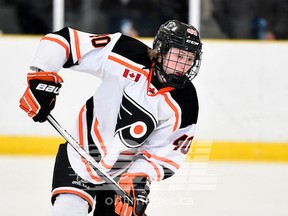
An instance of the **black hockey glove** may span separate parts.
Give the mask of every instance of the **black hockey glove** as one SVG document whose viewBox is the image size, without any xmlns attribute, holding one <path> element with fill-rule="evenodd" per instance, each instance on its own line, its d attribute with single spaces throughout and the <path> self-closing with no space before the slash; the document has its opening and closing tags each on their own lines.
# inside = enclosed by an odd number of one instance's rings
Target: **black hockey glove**
<svg viewBox="0 0 288 216">
<path fill-rule="evenodd" d="M 145 215 L 145 211 L 149 202 L 148 195 L 150 191 L 149 188 L 149 181 L 147 180 L 147 176 L 140 176 L 136 174 L 130 173 L 126 173 L 121 175 L 119 182 L 118 182 L 120 186 L 130 197 L 132 201 L 132 202 L 127 199 L 118 195 L 117 196 L 115 202 L 115 211 L 118 215 L 123 216 L 141 216 Z"/>
<path fill-rule="evenodd" d="M 30 118 L 31 116 L 35 122 L 43 122 L 47 120 L 48 114 L 55 108 L 56 97 L 59 93 L 63 80 L 57 73 L 53 72 L 33 72 L 27 74 L 27 78 L 28 86 L 26 90 L 20 100 L 20 108 L 24 110 Z"/>
</svg>

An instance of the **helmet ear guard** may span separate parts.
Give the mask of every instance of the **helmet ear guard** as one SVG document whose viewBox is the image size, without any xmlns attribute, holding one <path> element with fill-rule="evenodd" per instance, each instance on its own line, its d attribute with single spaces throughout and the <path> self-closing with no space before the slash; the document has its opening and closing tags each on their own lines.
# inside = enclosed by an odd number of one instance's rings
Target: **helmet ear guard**
<svg viewBox="0 0 288 216">
<path fill-rule="evenodd" d="M 202 48 L 202 44 L 200 38 L 199 33 L 196 28 L 190 25 L 185 24 L 176 20 L 171 20 L 161 25 L 154 39 L 153 45 L 153 49 L 157 49 L 159 58 L 155 60 L 155 69 L 165 81 L 166 85 L 176 88 L 182 88 L 189 84 L 192 80 L 198 73 L 200 68 L 201 62 Z M 194 63 L 190 69 L 186 72 L 184 76 L 179 76 L 172 74 L 166 74 L 163 68 L 163 59 L 165 55 L 172 47 L 182 50 L 195 53 L 196 57 Z"/>
</svg>

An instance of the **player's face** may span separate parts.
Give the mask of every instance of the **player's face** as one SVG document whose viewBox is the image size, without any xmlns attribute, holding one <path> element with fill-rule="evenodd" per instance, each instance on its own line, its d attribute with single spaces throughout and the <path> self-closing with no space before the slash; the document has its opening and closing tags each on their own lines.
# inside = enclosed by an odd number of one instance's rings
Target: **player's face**
<svg viewBox="0 0 288 216">
<path fill-rule="evenodd" d="M 195 53 L 179 49 L 180 48 L 170 48 L 170 49 L 164 57 L 163 60 L 163 69 L 166 73 L 167 74 L 173 74 L 178 76 L 182 76 L 193 66 L 196 56 L 196 54 Z"/>
</svg>

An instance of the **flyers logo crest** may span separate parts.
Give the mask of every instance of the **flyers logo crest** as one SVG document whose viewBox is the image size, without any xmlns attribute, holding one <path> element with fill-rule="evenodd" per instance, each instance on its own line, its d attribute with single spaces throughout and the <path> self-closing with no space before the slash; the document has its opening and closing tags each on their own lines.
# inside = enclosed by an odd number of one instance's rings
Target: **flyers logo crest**
<svg viewBox="0 0 288 216">
<path fill-rule="evenodd" d="M 117 123 L 115 131 L 115 135 L 118 134 L 120 139 L 124 145 L 130 148 L 140 147 L 148 137 L 153 131 L 156 128 L 157 124 L 155 117 L 151 113 L 146 110 L 140 105 L 137 103 L 124 92 L 123 99 L 122 97 L 122 102 L 118 116 Z"/>
</svg>

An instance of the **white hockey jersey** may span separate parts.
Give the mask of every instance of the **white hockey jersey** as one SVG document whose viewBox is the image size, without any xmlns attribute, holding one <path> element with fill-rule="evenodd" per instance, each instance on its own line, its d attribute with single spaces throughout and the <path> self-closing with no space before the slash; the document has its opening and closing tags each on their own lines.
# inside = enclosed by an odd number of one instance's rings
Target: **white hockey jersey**
<svg viewBox="0 0 288 216">
<path fill-rule="evenodd" d="M 86 103 L 80 111 L 77 120 L 76 128 L 73 135 L 83 148 L 92 155 L 95 159 L 112 177 L 116 177 L 125 171 L 133 173 L 144 173 L 148 175 L 151 181 L 159 181 L 173 175 L 184 160 L 191 144 L 194 134 L 198 113 L 198 101 L 196 92 L 192 83 L 182 89 L 174 89 L 170 87 L 163 87 L 154 76 L 151 59 L 148 55 L 148 47 L 138 40 L 118 33 L 112 34 L 90 34 L 66 27 L 60 31 L 48 34 L 42 38 L 31 66 L 32 70 L 38 68 L 44 71 L 53 71 L 58 72 L 62 67 L 88 73 L 99 77 L 102 81 L 95 93 Z M 72 167 L 81 178 L 96 184 L 104 182 L 75 151 L 68 144 L 68 156 Z"/>
</svg>

